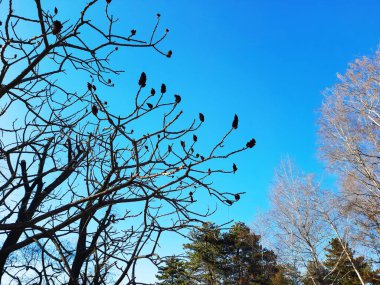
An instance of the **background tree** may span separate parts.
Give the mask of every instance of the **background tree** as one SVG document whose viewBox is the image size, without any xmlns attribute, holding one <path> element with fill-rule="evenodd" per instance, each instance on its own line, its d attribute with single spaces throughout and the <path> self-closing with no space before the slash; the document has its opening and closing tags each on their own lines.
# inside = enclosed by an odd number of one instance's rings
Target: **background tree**
<svg viewBox="0 0 380 285">
<path fill-rule="evenodd" d="M 260 236 L 256 235 L 250 231 L 249 227 L 242 223 L 235 223 L 227 232 L 222 232 L 212 224 L 207 223 L 200 229 L 192 231 L 192 242 L 184 246 L 187 251 L 188 261 L 187 266 L 190 270 L 192 282 L 196 284 L 208 284 L 212 285 L 217 284 L 271 284 L 272 280 L 279 270 L 276 260 L 276 256 L 272 251 L 265 248 L 260 244 Z"/>
<path fill-rule="evenodd" d="M 220 284 L 220 281 L 222 273 L 221 266 L 223 261 L 221 254 L 221 246 L 222 246 L 220 229 L 214 223 L 204 223 L 202 227 L 198 230 L 196 229 L 191 232 L 190 237 L 191 242 L 183 246 L 187 250 L 188 262 L 188 266 L 190 270 L 192 280 L 193 280 L 201 284 L 213 285 Z"/>
<path fill-rule="evenodd" d="M 243 223 L 235 223 L 228 232 L 224 233 L 222 241 L 223 247 L 223 259 L 225 262 L 223 265 L 223 272 L 226 272 L 228 277 L 223 284 L 270 284 L 270 279 L 278 272 L 276 258 L 274 252 L 265 248 L 260 243 L 260 236 L 253 234 L 249 227 Z"/>
<path fill-rule="evenodd" d="M 350 284 L 353 285 L 358 284 L 362 284 L 353 268 L 352 263 L 353 262 L 355 266 L 359 271 L 365 282 L 371 282 L 373 285 L 373 273 L 371 267 L 365 261 L 363 256 L 354 257 L 353 253 L 346 243 L 345 247 L 344 249 L 338 238 L 333 238 L 329 243 L 329 245 L 326 249 L 326 259 L 324 260 L 324 264 L 329 273 L 326 277 L 328 284 L 346 285 Z"/>
<path fill-rule="evenodd" d="M 186 262 L 177 257 L 173 256 L 165 259 L 165 265 L 159 267 L 158 273 L 156 275 L 159 281 L 157 284 L 166 285 L 188 285 L 192 284 L 190 279 L 187 270 Z"/>
<path fill-rule="evenodd" d="M 290 269 L 286 266 L 279 266 L 277 267 L 278 271 L 271 277 L 270 282 L 270 284 L 275 285 L 294 285 L 298 284 L 297 281 L 297 279 L 294 279 L 293 276 L 294 269 L 288 270 Z"/>
<path fill-rule="evenodd" d="M 378 50 L 373 56 L 360 58 L 351 63 L 346 73 L 338 76 L 340 81 L 334 86 L 326 91 L 325 98 L 322 108 L 319 122 L 321 151 L 323 156 L 328 162 L 334 172 L 339 174 L 342 184 L 342 197 L 346 202 L 345 209 L 355 216 L 355 223 L 360 230 L 357 236 L 358 240 L 364 243 L 376 253 L 380 252 L 380 225 L 379 221 L 380 207 L 379 153 L 380 149 L 379 138 L 380 121 L 379 88 L 380 80 L 379 76 L 380 68 L 380 53 Z"/>
<path fill-rule="evenodd" d="M 331 239 L 335 248 L 337 242 L 341 251 L 340 257 L 346 261 L 344 266 L 347 267 L 347 273 L 352 271 L 355 275 L 355 280 L 360 284 L 364 285 L 368 279 L 369 265 L 364 271 L 363 264 L 353 257 L 352 250 L 348 247 L 348 243 L 355 241 L 353 233 L 355 232 L 354 221 L 343 207 L 341 196 L 322 190 L 320 184 L 316 182 L 312 175 L 303 174 L 295 169 L 288 160 L 277 173 L 272 195 L 272 208 L 269 217 L 275 222 L 271 232 L 277 245 L 276 250 L 277 255 L 282 256 L 282 264 L 295 264 L 295 272 L 303 273 L 302 282 L 307 285 L 331 284 L 334 270 L 340 266 L 339 259 L 331 260 L 327 264 L 325 255 L 329 256 L 329 251 L 325 251 Z"/>
<path fill-rule="evenodd" d="M 298 276 L 300 274 L 295 274 L 296 271 L 297 273 L 297 269 L 292 267 L 288 265 L 278 265 L 276 274 L 275 274 L 271 277 L 270 284 L 275 285 L 296 285 L 300 284 Z"/>
<path fill-rule="evenodd" d="M 22 15 L 16 8 L 15 1 L 0 1 L 0 11 L 6 12 L 0 27 L 0 159 L 0 284 L 136 284 L 136 267 L 142 259 L 156 265 L 158 261 L 156 250 L 161 236 L 165 233 L 192 227 L 213 212 L 207 210 L 203 211 L 195 206 L 198 191 L 206 191 L 218 201 L 230 205 L 235 202 L 235 194 L 212 188 L 209 177 L 214 173 L 233 173 L 232 162 L 224 169 L 210 169 L 209 162 L 223 159 L 256 145 L 254 138 L 231 152 L 222 147 L 225 140 L 238 126 L 236 117 L 233 125 L 211 149 L 198 152 L 196 131 L 201 127 L 205 119 L 202 113 L 199 118 L 188 123 L 181 120 L 183 112 L 178 108 L 182 96 L 168 93 L 165 85 L 151 87 L 146 73 L 142 72 L 136 83 L 136 96 L 125 96 L 123 113 L 115 113 L 107 100 L 107 91 L 114 86 L 113 77 L 122 71 L 113 68 L 110 60 L 115 53 L 121 52 L 123 48 L 152 48 L 164 56 L 171 57 L 172 51 L 162 51 L 159 46 L 169 32 L 160 28 L 160 14 L 147 40 L 137 38 L 137 31 L 132 27 L 124 34 L 115 33 L 116 18 L 111 14 L 112 0 L 93 0 L 86 3 L 77 15 L 62 16 L 58 8 L 39 0 L 28 2 L 30 9 L 24 9 Z M 71 84 L 73 78 L 83 79 L 81 84 Z M 92 19 L 93 14 L 102 16 Z"/>
<path fill-rule="evenodd" d="M 293 268 L 297 268 L 294 274 L 307 271 L 312 269 L 313 273 L 308 275 L 318 284 L 318 280 L 322 280 L 324 276 L 324 271 L 322 262 L 324 245 L 329 237 L 331 231 L 317 210 L 319 206 L 321 192 L 312 175 L 305 175 L 299 172 L 294 166 L 290 160 L 284 160 L 275 174 L 275 181 L 272 189 L 271 198 L 271 209 L 268 215 L 267 219 L 271 222 L 272 228 L 271 234 L 273 237 L 277 255 L 280 257 L 283 264 L 294 264 Z"/>
</svg>

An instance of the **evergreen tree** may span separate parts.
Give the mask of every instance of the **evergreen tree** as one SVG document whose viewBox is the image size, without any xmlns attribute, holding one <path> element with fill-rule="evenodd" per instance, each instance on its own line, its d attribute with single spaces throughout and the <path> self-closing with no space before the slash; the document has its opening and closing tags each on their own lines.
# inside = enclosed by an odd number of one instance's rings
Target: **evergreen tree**
<svg viewBox="0 0 380 285">
<path fill-rule="evenodd" d="M 278 266 L 277 269 L 278 269 L 276 273 L 271 277 L 271 285 L 295 285 L 299 284 L 297 277 L 294 276 L 294 272 L 293 268 L 292 270 L 286 266 Z"/>
<path fill-rule="evenodd" d="M 251 232 L 248 226 L 243 223 L 235 223 L 228 232 L 222 233 L 219 228 L 212 223 L 204 223 L 202 228 L 194 230 L 190 233 L 191 242 L 183 246 L 187 251 L 187 255 L 186 262 L 174 257 L 167 260 L 164 266 L 161 267 L 157 275 L 161 285 L 192 285 L 196 284 L 209 285 L 294 285 L 299 284 L 293 275 L 294 271 L 285 266 L 278 265 L 276 260 L 277 258 L 273 251 L 264 248 L 260 243 L 260 236 Z"/>
<path fill-rule="evenodd" d="M 251 233 L 249 228 L 243 223 L 235 223 L 228 232 L 222 233 L 213 224 L 209 223 L 204 225 L 203 229 L 191 232 L 192 243 L 186 244 L 185 247 L 188 251 L 189 261 L 189 267 L 192 274 L 192 278 L 201 284 L 213 285 L 217 284 L 230 285 L 242 284 L 247 285 L 251 285 L 258 284 L 262 285 L 271 284 L 271 280 L 276 274 L 278 270 L 275 253 L 263 247 L 260 243 L 260 236 Z"/>
<path fill-rule="evenodd" d="M 160 267 L 157 275 L 156 276 L 159 281 L 157 284 L 164 285 L 191 285 L 188 275 L 187 270 L 187 262 L 180 259 L 178 257 L 172 256 L 165 261 L 165 265 Z"/>
<path fill-rule="evenodd" d="M 225 261 L 223 265 L 223 271 L 228 278 L 226 278 L 224 284 L 270 284 L 270 280 L 277 272 L 276 256 L 273 252 L 262 247 L 260 243 L 260 236 L 251 233 L 249 227 L 242 223 L 236 223 L 229 231 L 223 235 L 223 250 L 222 254 Z"/>
<path fill-rule="evenodd" d="M 360 285 L 361 283 L 354 269 L 353 264 L 365 282 L 369 282 L 372 284 L 379 284 L 373 281 L 374 273 L 370 265 L 366 262 L 364 257 L 361 256 L 354 258 L 354 255 L 350 248 L 345 244 L 346 250 L 345 252 L 340 241 L 336 237 L 330 241 L 329 245 L 326 249 L 326 259 L 324 264 L 328 272 L 329 272 L 325 279 L 327 280 L 327 284 L 348 285 Z"/>
<path fill-rule="evenodd" d="M 330 285 L 326 279 L 326 277 L 328 273 L 327 269 L 321 264 L 320 263 L 316 264 L 315 262 L 309 262 L 307 265 L 307 270 L 305 275 L 303 279 L 303 284 L 306 285 Z"/>
<path fill-rule="evenodd" d="M 221 251 L 221 237 L 220 230 L 212 223 L 204 223 L 202 229 L 192 231 L 190 234 L 191 243 L 184 245 L 184 248 L 188 250 L 188 256 L 189 260 L 188 264 L 188 268 L 191 274 L 191 279 L 201 284 L 212 285 L 220 284 L 221 274 L 221 265 L 222 260 Z"/>
</svg>

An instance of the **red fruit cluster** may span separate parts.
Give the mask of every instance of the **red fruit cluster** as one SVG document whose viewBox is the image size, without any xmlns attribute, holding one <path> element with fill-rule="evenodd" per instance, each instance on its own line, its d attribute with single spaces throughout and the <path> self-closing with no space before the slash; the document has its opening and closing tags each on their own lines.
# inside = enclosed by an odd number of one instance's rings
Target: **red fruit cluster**
<svg viewBox="0 0 380 285">
<path fill-rule="evenodd" d="M 57 20 L 53 22 L 52 32 L 54 36 L 55 35 L 56 35 L 60 33 L 63 27 L 62 23 L 59 21 Z"/>
<path fill-rule="evenodd" d="M 178 95 L 174 95 L 175 97 L 175 103 L 177 104 L 181 102 L 181 97 Z"/>
<path fill-rule="evenodd" d="M 246 143 L 246 147 L 251 148 L 252 148 L 256 145 L 256 141 L 254 138 L 252 139 Z"/>
<path fill-rule="evenodd" d="M 142 72 L 138 82 L 139 86 L 144 87 L 146 86 L 147 77 L 145 73 L 146 72 Z"/>
<path fill-rule="evenodd" d="M 160 90 L 162 94 L 166 93 L 166 89 L 167 91 L 166 86 L 167 85 L 163 84 L 161 86 L 161 90 Z"/>
<path fill-rule="evenodd" d="M 238 127 L 238 117 L 235 113 L 234 119 L 232 124 L 232 128 L 235 129 L 239 128 Z"/>
</svg>

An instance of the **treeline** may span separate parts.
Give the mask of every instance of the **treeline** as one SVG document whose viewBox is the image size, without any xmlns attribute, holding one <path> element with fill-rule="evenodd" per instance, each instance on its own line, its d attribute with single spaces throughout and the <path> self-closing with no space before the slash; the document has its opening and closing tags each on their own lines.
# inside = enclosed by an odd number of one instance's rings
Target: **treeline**
<svg viewBox="0 0 380 285">
<path fill-rule="evenodd" d="M 380 284 L 380 132 L 380 50 L 372 56 L 360 58 L 351 64 L 344 75 L 338 75 L 339 81 L 335 86 L 326 90 L 325 97 L 320 113 L 318 134 L 320 155 L 326 161 L 327 171 L 333 173 L 337 178 L 337 186 L 332 189 L 325 189 L 313 173 L 306 174 L 296 168 L 290 159 L 283 161 L 276 172 L 271 195 L 271 209 L 255 221 L 254 231 L 260 235 L 250 232 L 245 224 L 236 224 L 227 232 L 221 232 L 210 224 L 206 228 L 192 232 L 192 242 L 186 245 L 187 253 L 184 259 L 169 259 L 158 275 L 161 284 L 280 284 L 331 285 Z M 182 273 L 177 275 L 179 279 L 174 278 L 170 272 L 179 272 L 174 268 L 180 268 Z M 265 238 L 266 248 L 262 246 L 260 238 Z"/>
<path fill-rule="evenodd" d="M 186 255 L 170 257 L 164 261 L 157 274 L 158 284 L 165 285 L 194 285 L 198 284 L 213 285 L 223 284 L 230 285 L 240 284 L 245 285 L 283 285 L 302 284 L 306 285 L 319 284 L 361 284 L 355 271 L 356 269 L 366 283 L 375 284 L 380 284 L 376 279 L 376 273 L 363 256 L 355 256 L 347 244 L 343 246 L 337 238 L 331 239 L 326 249 L 325 259 L 322 263 L 323 271 L 318 273 L 318 269 L 311 263 L 307 263 L 308 269 L 302 273 L 298 271 L 294 264 L 283 264 L 274 251 L 265 247 L 261 243 L 261 236 L 252 232 L 248 226 L 243 223 L 236 223 L 227 231 L 223 232 L 213 224 L 205 223 L 203 228 L 192 231 L 190 235 L 191 242 L 184 245 Z M 322 276 L 323 272 L 323 277 L 318 282 L 318 276 Z"/>
<path fill-rule="evenodd" d="M 278 275 L 282 273 L 281 268 L 277 263 L 277 258 L 273 251 L 263 247 L 260 243 L 260 236 L 251 232 L 248 226 L 242 223 L 237 223 L 230 228 L 229 231 L 223 232 L 213 224 L 209 223 L 205 223 L 201 229 L 193 230 L 190 235 L 191 242 L 183 246 L 186 251 L 186 255 L 181 257 L 171 257 L 161 266 L 157 276 L 158 280 L 161 280 L 157 284 L 167 285 L 172 284 L 180 285 L 201 284 L 277 284 L 271 281 L 279 278 Z"/>
</svg>

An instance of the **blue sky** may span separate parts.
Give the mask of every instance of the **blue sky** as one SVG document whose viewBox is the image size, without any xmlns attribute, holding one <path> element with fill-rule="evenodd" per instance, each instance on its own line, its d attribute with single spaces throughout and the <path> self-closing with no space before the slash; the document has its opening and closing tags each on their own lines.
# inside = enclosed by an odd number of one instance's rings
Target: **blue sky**
<svg viewBox="0 0 380 285">
<path fill-rule="evenodd" d="M 131 29 L 137 29 L 137 39 L 148 39 L 156 20 L 156 12 L 162 15 L 158 34 L 169 28 L 168 38 L 160 46 L 163 51 L 173 50 L 173 56 L 170 60 L 151 49 L 120 49 L 111 64 L 127 72 L 118 77 L 111 77 L 116 87 L 104 93 L 103 97 L 117 113 L 123 111 L 122 101 L 137 90 L 137 81 L 141 72 L 145 71 L 148 76 L 148 87 L 159 87 L 163 81 L 168 85 L 168 93 L 180 93 L 183 99 L 181 105 L 188 120 L 197 116 L 199 111 L 205 114 L 206 122 L 198 142 L 208 145 L 215 141 L 229 129 L 235 113 L 239 115 L 240 121 L 239 128 L 229 142 L 231 146 L 240 146 L 253 136 L 257 141 L 257 146 L 250 152 L 239 155 L 234 159 L 239 169 L 236 175 L 216 177 L 215 184 L 226 190 L 248 192 L 240 202 L 226 211 L 222 210 L 213 218 L 220 222 L 231 218 L 250 223 L 255 216 L 255 209 L 267 207 L 267 197 L 274 170 L 284 156 L 290 155 L 304 171 L 323 173 L 323 166 L 317 157 L 316 121 L 322 100 L 322 91 L 336 82 L 336 72 L 344 72 L 349 62 L 360 56 L 372 54 L 380 44 L 380 2 L 375 0 L 296 1 L 264 0 L 236 0 L 232 1 L 200 0 L 185 1 L 171 0 L 150 1 L 134 0 L 113 0 L 109 9 L 120 21 L 114 26 L 119 33 L 128 34 Z M 58 19 L 74 18 L 82 6 L 73 0 L 68 0 L 60 3 L 45 2 L 53 9 L 55 5 L 59 8 Z M 102 1 L 94 11 L 94 21 L 101 21 L 104 17 Z M 28 10 L 33 3 L 15 2 L 15 10 Z M 81 84 L 89 79 L 69 77 L 70 83 Z"/>
<path fill-rule="evenodd" d="M 282 157 L 288 155 L 294 158 L 299 167 L 306 171 L 323 174 L 323 166 L 317 157 L 317 132 L 316 122 L 318 109 L 322 101 L 322 91 L 336 82 L 336 72 L 344 72 L 349 62 L 360 56 L 373 53 L 380 42 L 380 1 L 258 1 L 254 0 L 222 1 L 120 1 L 113 0 L 112 5 L 116 15 L 123 10 L 120 26 L 137 29 L 139 35 L 143 35 L 153 25 L 156 12 L 162 13 L 162 29 L 168 27 L 170 31 L 168 39 L 163 43 L 162 49 L 173 49 L 173 57 L 169 60 L 151 51 L 143 50 L 130 51 L 124 59 L 127 72 L 121 77 L 128 82 L 136 80 L 140 71 L 146 71 L 151 83 L 166 82 L 170 91 L 181 94 L 183 98 L 183 109 L 191 118 L 200 110 L 206 115 L 207 137 L 200 136 L 200 142 L 218 137 L 229 128 L 234 114 L 238 113 L 240 120 L 239 129 L 230 143 L 238 145 L 253 135 L 257 140 L 257 148 L 235 158 L 240 171 L 234 176 L 217 177 L 215 184 L 223 188 L 247 192 L 240 203 L 231 208 L 223 207 L 214 218 L 218 222 L 231 218 L 250 223 L 254 217 L 256 209 L 265 209 L 268 203 L 267 196 L 275 169 Z"/>
<path fill-rule="evenodd" d="M 235 219 L 251 224 L 257 210 L 267 208 L 269 192 L 274 170 L 284 156 L 290 155 L 303 170 L 323 175 L 323 165 L 317 158 L 317 113 L 322 101 L 322 91 L 336 82 L 336 72 L 344 72 L 348 63 L 358 57 L 373 53 L 380 42 L 380 0 L 359 0 L 288 1 L 282 0 L 193 0 L 189 1 L 171 0 L 150 1 L 146 0 L 113 0 L 110 9 L 120 20 L 117 26 L 120 32 L 137 29 L 137 36 L 148 37 L 148 33 L 154 25 L 157 12 L 162 13 L 160 31 L 170 28 L 169 36 L 161 46 L 164 51 L 173 49 L 173 57 L 168 59 L 151 50 L 120 50 L 113 62 L 127 71 L 113 81 L 117 84 L 108 100 L 115 108 L 121 110 L 117 105 L 124 91 L 135 90 L 137 80 L 142 70 L 148 74 L 148 85 L 158 87 L 163 81 L 168 85 L 168 92 L 181 94 L 183 100 L 181 104 L 187 118 L 196 117 L 200 110 L 206 115 L 206 124 L 198 142 L 208 144 L 229 129 L 235 113 L 239 115 L 240 122 L 239 128 L 229 142 L 232 146 L 244 144 L 252 135 L 257 141 L 257 146 L 251 151 L 237 156 L 234 160 L 240 170 L 234 175 L 216 177 L 215 185 L 226 191 L 247 192 L 240 202 L 231 207 L 222 206 L 212 220 L 219 222 Z M 78 6 L 77 1 L 65 0 L 54 3 L 60 10 L 60 14 L 69 17 Z M 176 244 L 171 237 L 170 244 Z"/>
<path fill-rule="evenodd" d="M 234 114 L 238 114 L 240 119 L 239 129 L 230 143 L 237 146 L 253 135 L 257 140 L 257 146 L 253 151 L 237 156 L 234 160 L 240 169 L 235 176 L 216 177 L 215 184 L 223 189 L 248 192 L 234 207 L 221 206 L 212 220 L 219 222 L 233 219 L 251 223 L 257 211 L 268 208 L 268 194 L 273 177 L 273 173 L 282 158 L 288 155 L 293 158 L 301 169 L 324 176 L 323 164 L 317 158 L 317 130 L 316 121 L 323 96 L 322 91 L 336 82 L 336 73 L 344 72 L 349 62 L 360 56 L 371 54 L 376 50 L 380 39 L 380 1 L 353 1 L 349 0 L 329 1 L 274 1 L 262 0 L 208 1 L 202 0 L 178 1 L 113 1 L 115 11 L 125 11 L 125 22 L 128 27 L 137 29 L 139 33 L 145 33 L 145 27 L 154 25 L 154 15 L 158 12 L 162 14 L 162 28 L 170 28 L 170 35 L 161 48 L 173 50 L 173 57 L 169 60 L 150 51 L 140 50 L 131 52 L 125 59 L 127 71 L 123 78 L 133 82 L 141 71 L 145 71 L 154 83 L 166 82 L 171 91 L 181 94 L 183 98 L 183 109 L 191 118 L 200 110 L 206 114 L 208 136 L 200 138 L 200 142 L 218 137 L 229 128 Z M 166 252 L 177 252 L 182 240 L 171 237 L 168 244 L 163 243 Z"/>
</svg>

